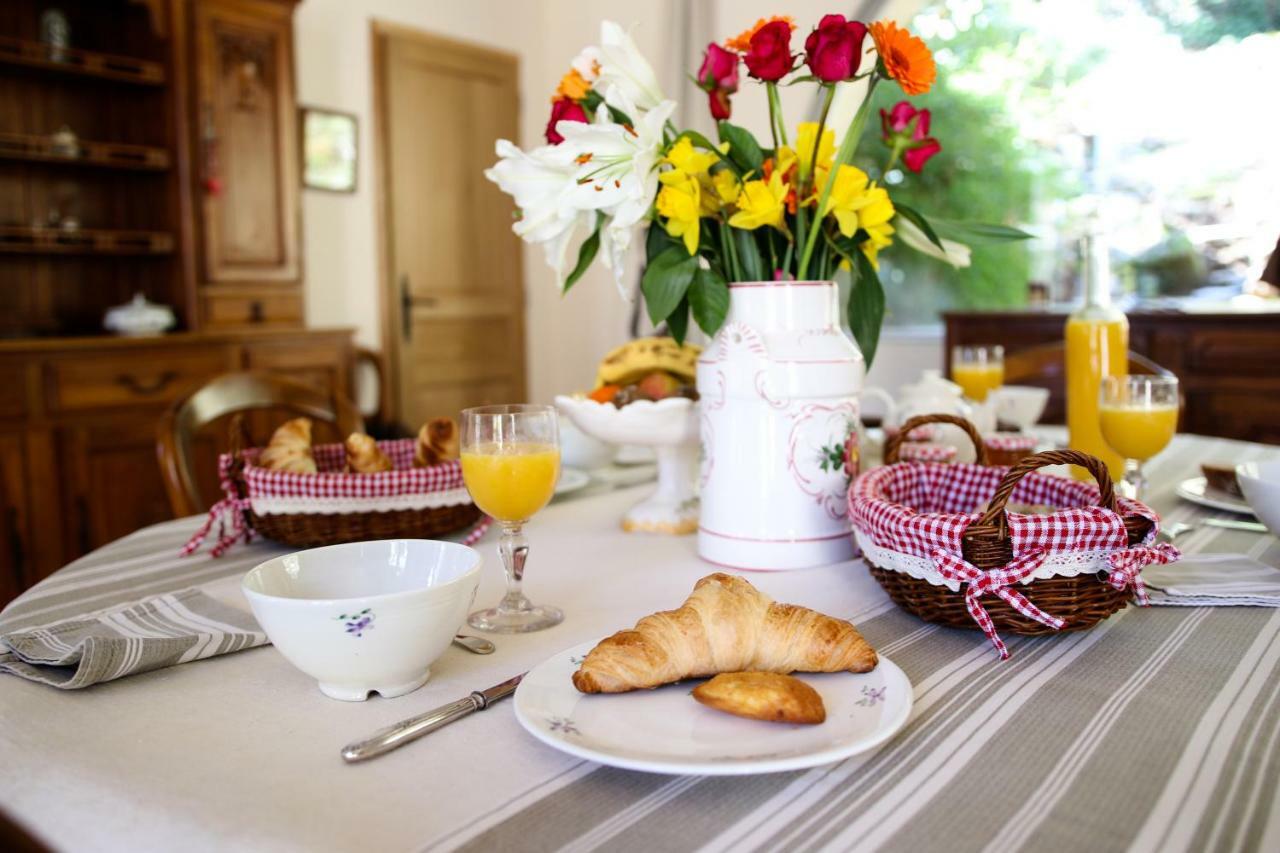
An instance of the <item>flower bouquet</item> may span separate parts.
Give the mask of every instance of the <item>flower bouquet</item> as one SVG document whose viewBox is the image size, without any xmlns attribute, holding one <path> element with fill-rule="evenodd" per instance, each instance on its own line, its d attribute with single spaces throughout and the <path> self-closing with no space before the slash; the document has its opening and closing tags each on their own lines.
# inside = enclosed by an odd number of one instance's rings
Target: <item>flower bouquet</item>
<svg viewBox="0 0 1280 853">
<path fill-rule="evenodd" d="M 825 16 L 804 40 L 803 54 L 793 53 L 794 22 L 783 16 L 761 21 L 739 36 L 708 46 L 694 82 L 707 93 L 711 115 L 717 121 L 718 142 L 671 123 L 676 104 L 664 95 L 653 70 L 622 26 L 603 22 L 599 45 L 584 49 L 554 93 L 545 146 L 525 152 L 506 139 L 496 143 L 499 162 L 486 173 L 520 208 L 513 230 L 527 242 L 542 244 L 562 290 L 571 287 L 599 255 L 623 288 L 623 266 L 638 224 L 649 221 L 641 289 L 650 319 L 683 340 L 691 317 L 709 335 L 715 335 L 729 312 L 731 282 L 831 280 L 839 269 L 848 270 L 852 283 L 845 316 L 868 364 L 874 356 L 884 311 L 884 295 L 878 275 L 878 254 L 898 240 L 912 248 L 958 266 L 969 263 L 965 238 L 1024 239 L 1025 232 L 995 224 L 942 222 L 893 201 L 888 190 L 851 162 L 867 124 L 872 94 L 883 82 L 897 85 L 908 97 L 929 91 L 937 72 L 928 46 L 894 22 L 861 23 L 833 14 Z M 880 133 L 888 151 L 884 174 L 900 163 L 918 173 L 942 146 L 930 133 L 930 114 L 904 101 L 881 113 Z M 760 139 L 729 120 L 741 66 L 765 88 L 770 118 L 768 138 Z M 779 86 L 816 85 L 821 93 L 817 121 L 801 122 L 792 137 L 782 114 Z M 858 83 L 862 102 L 840 138 L 826 123 L 839 87 Z M 576 262 L 569 267 L 570 248 L 576 246 Z"/>
</svg>

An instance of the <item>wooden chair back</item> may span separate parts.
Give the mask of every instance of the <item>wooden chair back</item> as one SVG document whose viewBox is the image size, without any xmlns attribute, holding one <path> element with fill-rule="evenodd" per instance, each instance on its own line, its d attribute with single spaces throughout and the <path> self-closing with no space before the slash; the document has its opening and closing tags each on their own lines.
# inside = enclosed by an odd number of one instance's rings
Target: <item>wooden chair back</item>
<svg viewBox="0 0 1280 853">
<path fill-rule="evenodd" d="M 212 426 L 225 424 L 230 416 L 245 413 L 270 413 L 275 418 L 268 428 L 273 428 L 288 417 L 307 416 L 337 439 L 364 430 L 363 421 L 353 402 L 307 385 L 269 373 L 253 371 L 222 374 L 175 402 L 160 420 L 157 430 L 157 453 L 168 497 L 175 517 L 193 515 L 206 509 L 213 502 L 201 487 L 202 480 L 207 486 L 209 478 L 199 476 L 201 471 L 208 472 L 220 449 L 224 449 L 230 444 L 226 435 L 208 435 Z M 270 433 L 258 439 L 264 442 Z"/>
</svg>

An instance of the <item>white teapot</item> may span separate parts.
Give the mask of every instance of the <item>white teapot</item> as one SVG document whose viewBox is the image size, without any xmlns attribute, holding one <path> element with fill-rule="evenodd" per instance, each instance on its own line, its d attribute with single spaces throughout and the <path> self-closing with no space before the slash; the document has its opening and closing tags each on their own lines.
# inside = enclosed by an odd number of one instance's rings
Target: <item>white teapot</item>
<svg viewBox="0 0 1280 853">
<path fill-rule="evenodd" d="M 886 408 L 883 425 L 889 432 L 913 416 L 938 413 L 955 415 L 970 420 L 981 434 L 993 432 L 996 426 L 995 410 L 991 403 L 973 404 L 965 399 L 960 386 L 944 378 L 939 370 L 927 369 L 918 381 L 903 386 L 897 401 L 883 388 L 868 386 L 861 393 L 882 401 Z M 955 426 L 939 425 L 937 443 L 956 446 L 959 461 L 971 461 L 974 457 L 972 443 L 962 430 Z"/>
</svg>

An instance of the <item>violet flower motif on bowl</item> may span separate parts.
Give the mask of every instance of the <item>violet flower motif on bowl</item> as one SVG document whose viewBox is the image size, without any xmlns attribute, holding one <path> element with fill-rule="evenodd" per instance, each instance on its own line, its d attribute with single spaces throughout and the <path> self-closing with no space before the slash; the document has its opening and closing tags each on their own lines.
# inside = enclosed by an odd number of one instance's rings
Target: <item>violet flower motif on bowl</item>
<svg viewBox="0 0 1280 853">
<path fill-rule="evenodd" d="M 352 614 L 342 614 L 334 618 L 344 623 L 346 632 L 358 638 L 362 636 L 364 632 L 372 628 L 375 616 L 371 608 L 366 608 Z"/>
</svg>

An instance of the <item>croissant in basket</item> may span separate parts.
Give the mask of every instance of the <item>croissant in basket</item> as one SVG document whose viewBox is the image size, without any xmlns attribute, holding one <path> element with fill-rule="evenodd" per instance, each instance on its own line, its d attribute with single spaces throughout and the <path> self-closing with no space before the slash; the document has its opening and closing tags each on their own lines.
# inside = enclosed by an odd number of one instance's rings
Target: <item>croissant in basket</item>
<svg viewBox="0 0 1280 853">
<path fill-rule="evenodd" d="M 390 459 L 378 446 L 375 440 L 370 436 L 359 433 L 353 433 L 345 440 L 346 460 L 346 470 L 351 473 L 373 473 L 384 472 L 393 470 L 394 466 Z"/>
<path fill-rule="evenodd" d="M 259 456 L 258 465 L 264 468 L 292 473 L 317 473 L 317 467 L 312 451 L 312 422 L 309 418 L 301 417 L 286 422 L 276 429 L 267 446 Z"/>
<path fill-rule="evenodd" d="M 458 459 L 460 454 L 460 438 L 457 424 L 449 417 L 433 419 L 424 424 L 418 433 L 414 461 L 416 468 L 436 465 L 442 462 Z"/>
<path fill-rule="evenodd" d="M 727 672 L 759 671 L 779 673 L 804 672 L 868 672 L 878 664 L 877 654 L 851 623 L 795 605 L 777 603 L 742 578 L 719 572 L 699 579 L 692 594 L 679 609 L 652 614 L 641 619 L 633 629 L 621 631 L 595 645 L 571 679 L 582 693 L 618 693 Z"/>
</svg>

